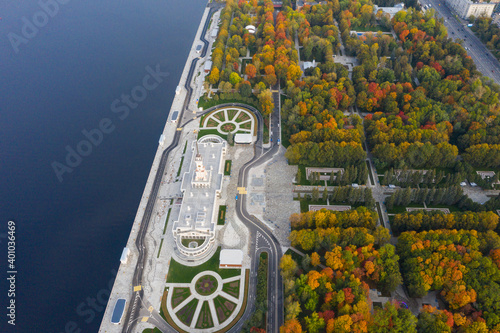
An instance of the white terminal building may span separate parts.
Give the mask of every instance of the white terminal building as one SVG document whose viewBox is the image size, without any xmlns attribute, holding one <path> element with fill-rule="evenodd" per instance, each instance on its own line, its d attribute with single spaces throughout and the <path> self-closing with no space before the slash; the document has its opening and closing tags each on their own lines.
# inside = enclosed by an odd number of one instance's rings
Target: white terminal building
<svg viewBox="0 0 500 333">
<path fill-rule="evenodd" d="M 174 222 L 173 233 L 178 251 L 188 259 L 200 258 L 209 253 L 215 242 L 218 208 L 217 204 L 221 194 L 223 177 L 224 159 L 226 152 L 226 142 L 218 137 L 210 136 L 193 142 L 193 156 L 189 171 L 184 173 L 181 188 L 183 198 L 178 220 Z"/>
<path fill-rule="evenodd" d="M 495 0 L 488 2 L 475 1 L 467 0 L 446 0 L 446 3 L 462 18 L 466 19 L 471 16 L 479 17 L 480 16 L 491 17 L 492 14 L 496 5 L 500 0 Z"/>
</svg>

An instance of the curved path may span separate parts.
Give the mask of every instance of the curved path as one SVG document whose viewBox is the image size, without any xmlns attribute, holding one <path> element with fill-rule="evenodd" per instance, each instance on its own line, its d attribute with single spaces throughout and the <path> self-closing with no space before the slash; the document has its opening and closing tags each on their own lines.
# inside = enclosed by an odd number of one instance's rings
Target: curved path
<svg viewBox="0 0 500 333">
<path fill-rule="evenodd" d="M 249 214 L 246 209 L 246 195 L 243 194 L 236 204 L 236 212 L 239 219 L 246 225 L 250 232 L 251 237 L 250 252 L 253 256 L 250 278 L 249 295 L 256 295 L 258 259 L 261 252 L 268 252 L 268 295 L 267 332 L 279 332 L 279 328 L 283 323 L 283 288 L 282 281 L 279 269 L 279 261 L 282 255 L 280 244 L 268 227 L 254 216 Z M 249 170 L 266 162 L 273 157 L 274 154 L 278 152 L 280 146 L 276 144 L 279 137 L 279 131 L 275 131 L 272 135 L 271 148 L 265 150 L 257 148 L 262 147 L 263 134 L 262 136 L 263 122 L 262 115 L 255 108 L 248 106 L 244 106 L 256 114 L 258 121 L 258 137 L 255 148 L 255 154 L 253 158 L 240 169 L 238 179 L 238 187 L 246 187 L 247 183 Z M 249 297 L 244 316 L 229 332 L 239 332 L 245 321 L 249 319 L 255 310 L 255 299 Z M 243 104 L 235 104 L 238 106 L 243 106 Z"/>
</svg>

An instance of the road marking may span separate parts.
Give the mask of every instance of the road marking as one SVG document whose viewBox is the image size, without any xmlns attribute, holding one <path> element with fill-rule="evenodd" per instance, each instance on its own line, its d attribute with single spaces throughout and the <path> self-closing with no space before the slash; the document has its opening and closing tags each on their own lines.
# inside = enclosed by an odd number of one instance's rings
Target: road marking
<svg viewBox="0 0 500 333">
<path fill-rule="evenodd" d="M 180 127 L 175 130 L 179 131 L 183 131 L 181 130 L 184 128 Z"/>
<path fill-rule="evenodd" d="M 153 306 L 150 306 L 148 309 L 149 312 L 151 313 L 153 310 L 154 309 Z"/>
<path fill-rule="evenodd" d="M 134 286 L 134 292 L 138 292 L 138 291 L 142 290 L 142 286 L 140 285 L 136 286 Z"/>
<path fill-rule="evenodd" d="M 144 316 L 141 321 L 142 322 L 146 322 L 147 321 L 149 317 Z"/>
<path fill-rule="evenodd" d="M 256 249 L 261 248 L 266 248 L 271 249 L 271 245 L 267 239 L 258 231 L 257 232 L 257 244 Z M 259 245 L 259 241 L 260 241 L 263 240 L 266 244 L 260 244 L 260 247 Z M 267 244 L 267 246 L 265 245 Z"/>
<path fill-rule="evenodd" d="M 244 187 L 238 187 L 237 189 L 239 194 L 247 194 L 246 188 Z"/>
</svg>

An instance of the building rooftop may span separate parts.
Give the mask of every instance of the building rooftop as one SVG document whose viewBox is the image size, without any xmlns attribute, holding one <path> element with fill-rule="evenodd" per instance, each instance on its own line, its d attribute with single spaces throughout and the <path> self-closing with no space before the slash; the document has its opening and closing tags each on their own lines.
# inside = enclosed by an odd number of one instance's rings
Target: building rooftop
<svg viewBox="0 0 500 333">
<path fill-rule="evenodd" d="M 243 261 L 243 254 L 242 250 L 236 249 L 223 249 L 220 253 L 220 265 L 218 266 L 223 267 L 227 266 L 234 267 L 241 266 Z"/>
<path fill-rule="evenodd" d="M 253 138 L 252 134 L 248 133 L 237 133 L 236 135 L 235 133 L 234 139 L 235 143 L 240 144 L 247 144 L 252 143 L 253 139 Z"/>
<path fill-rule="evenodd" d="M 208 236 L 210 232 L 214 232 L 215 226 L 213 217 L 216 197 L 216 192 L 221 190 L 223 173 L 221 171 L 221 165 L 224 143 L 216 143 L 212 142 L 204 143 L 195 143 L 193 150 L 193 156 L 189 171 L 184 174 L 182 182 L 181 189 L 184 194 L 179 219 L 174 225 L 174 229 L 178 232 L 194 231 L 205 234 Z"/>
<path fill-rule="evenodd" d="M 389 14 L 392 17 L 398 12 L 402 10 L 404 10 L 404 3 L 399 3 L 397 4 L 396 4 L 392 7 L 380 7 L 376 5 L 373 6 L 373 10 L 375 14 L 380 10 L 381 10 L 385 13 Z"/>
<path fill-rule="evenodd" d="M 207 60 L 205 63 L 204 68 L 205 71 L 210 71 L 212 67 L 212 62 L 211 60 Z"/>
</svg>

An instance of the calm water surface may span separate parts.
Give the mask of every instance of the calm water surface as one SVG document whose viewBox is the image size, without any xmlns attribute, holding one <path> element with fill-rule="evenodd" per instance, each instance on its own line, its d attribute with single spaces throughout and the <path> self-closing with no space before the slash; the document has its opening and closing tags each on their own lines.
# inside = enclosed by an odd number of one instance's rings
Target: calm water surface
<svg viewBox="0 0 500 333">
<path fill-rule="evenodd" d="M 200 0 L 169 1 L 165 0 L 134 1 L 130 0 L 65 0 L 51 16 L 38 15 L 41 9 L 38 1 L 1 0 L 0 5 L 0 283 L 0 332 L 65 332 L 66 323 L 73 321 L 82 332 L 97 332 L 103 315 L 103 308 L 97 305 L 93 311 L 85 303 L 107 289 L 110 281 L 114 281 L 113 271 L 118 269 L 120 255 L 128 237 L 172 99 L 206 3 Z M 157 64 L 170 75 L 122 120 L 111 109 L 112 102 L 142 83 L 148 65 L 154 69 Z M 69 173 L 63 173 L 61 183 L 51 165 L 55 161 L 66 165 L 67 146 L 74 150 L 84 138 L 82 131 L 96 129 L 104 118 L 109 119 L 115 131 L 104 135 L 102 141 Z M 16 221 L 16 327 L 7 324 L 7 242 L 5 238 L 9 219 Z M 24 29 L 29 38 L 23 37 L 23 27 L 26 21 L 33 23 L 34 15 L 41 27 L 36 31 Z M 17 54 L 9 38 L 9 32 L 26 39 L 21 42 L 17 38 Z"/>
</svg>

